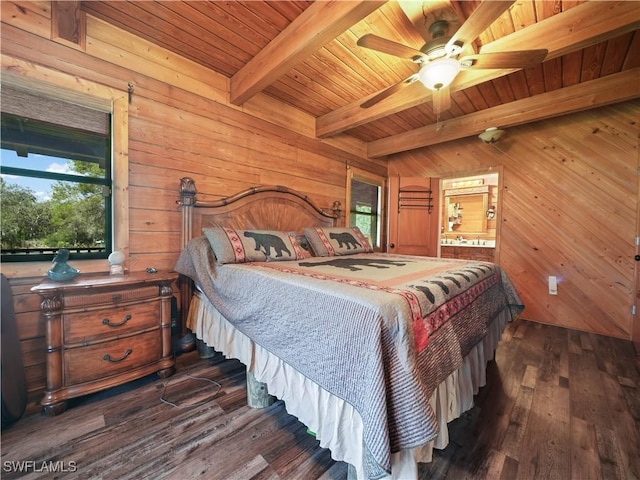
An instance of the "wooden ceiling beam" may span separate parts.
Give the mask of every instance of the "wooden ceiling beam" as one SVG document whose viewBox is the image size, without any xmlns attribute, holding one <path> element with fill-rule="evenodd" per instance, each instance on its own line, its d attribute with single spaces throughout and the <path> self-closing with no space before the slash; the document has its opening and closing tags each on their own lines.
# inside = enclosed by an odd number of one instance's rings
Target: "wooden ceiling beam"
<svg viewBox="0 0 640 480">
<path fill-rule="evenodd" d="M 371 142 L 367 146 L 367 154 L 369 158 L 375 158 L 479 134 L 487 128 L 497 126 L 503 128 L 527 123 L 628 100 L 640 97 L 640 85 L 637 81 L 640 75 L 640 67 L 631 69 L 587 82 L 526 98 L 445 121 L 437 125 L 431 125 Z"/>
<path fill-rule="evenodd" d="M 637 2 L 599 2 L 595 1 L 582 4 L 483 46 L 480 52 L 487 53 L 544 48 L 549 50 L 546 61 L 640 28 L 640 11 L 637 7 Z M 432 93 L 416 82 L 401 92 L 367 109 L 361 108 L 360 104 L 365 100 L 379 94 L 377 92 L 363 99 L 335 110 L 318 118 L 316 122 L 316 136 L 324 138 L 376 120 L 423 103 L 432 101 Z M 511 73 L 518 69 L 469 70 L 461 72 L 450 87 L 452 93 Z"/>
<path fill-rule="evenodd" d="M 314 2 L 285 29 L 230 79 L 230 103 L 240 105 L 288 72 L 294 66 L 318 50 L 385 3 L 387 1 L 371 1 L 364 0 L 352 2 L 331 1 Z"/>
<path fill-rule="evenodd" d="M 77 0 L 69 1 L 54 1 L 51 2 L 51 38 L 52 40 L 67 46 L 84 51 L 86 47 L 86 15 L 81 9 L 81 1 Z"/>
</svg>

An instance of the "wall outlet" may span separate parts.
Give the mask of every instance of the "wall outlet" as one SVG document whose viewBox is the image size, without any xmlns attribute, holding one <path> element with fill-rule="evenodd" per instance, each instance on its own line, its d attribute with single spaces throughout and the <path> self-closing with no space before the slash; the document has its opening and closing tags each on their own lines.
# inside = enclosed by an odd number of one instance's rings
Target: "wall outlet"
<svg viewBox="0 0 640 480">
<path fill-rule="evenodd" d="M 557 295 L 557 277 L 555 276 L 549 276 L 548 278 L 548 282 L 549 294 L 552 295 Z"/>
</svg>

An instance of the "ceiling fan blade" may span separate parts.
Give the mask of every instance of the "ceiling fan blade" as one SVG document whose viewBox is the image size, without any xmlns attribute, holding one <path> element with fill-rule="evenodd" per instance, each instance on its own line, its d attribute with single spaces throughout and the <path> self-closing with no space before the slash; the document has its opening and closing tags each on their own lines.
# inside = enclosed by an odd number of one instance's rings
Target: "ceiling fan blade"
<svg viewBox="0 0 640 480">
<path fill-rule="evenodd" d="M 513 0 L 505 1 L 484 0 L 473 12 L 447 43 L 446 50 L 451 51 L 452 47 L 457 43 L 464 45 L 472 42 L 511 6 L 514 2 Z"/>
<path fill-rule="evenodd" d="M 392 95 L 418 80 L 418 75 L 414 74 L 403 80 L 382 91 L 376 95 L 367 100 L 360 105 L 361 108 L 368 108 L 376 104 Z"/>
<path fill-rule="evenodd" d="M 433 104 L 433 109 L 435 113 L 440 113 L 449 109 L 451 105 L 450 89 L 448 86 L 435 91 L 434 89 L 432 98 Z"/>
<path fill-rule="evenodd" d="M 405 45 L 371 34 L 367 34 L 357 40 L 357 45 L 363 47 L 375 50 L 384 53 L 403 58 L 406 58 L 411 60 L 415 60 L 424 56 L 424 54 L 420 51 Z"/>
<path fill-rule="evenodd" d="M 538 65 L 543 62 L 548 52 L 546 49 L 539 49 L 537 50 L 530 50 L 503 52 L 471 55 L 463 57 L 459 61 L 463 67 L 478 69 L 492 69 L 515 68 L 528 68 Z"/>
</svg>

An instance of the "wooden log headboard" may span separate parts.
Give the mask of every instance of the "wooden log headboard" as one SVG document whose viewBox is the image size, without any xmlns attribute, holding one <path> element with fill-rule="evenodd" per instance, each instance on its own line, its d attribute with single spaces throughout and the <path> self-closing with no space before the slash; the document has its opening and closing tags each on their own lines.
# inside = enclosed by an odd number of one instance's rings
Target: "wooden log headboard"
<svg viewBox="0 0 640 480">
<path fill-rule="evenodd" d="M 283 186 L 257 186 L 219 200 L 210 202 L 203 202 L 196 199 L 197 190 L 193 179 L 187 177 L 180 179 L 180 199 L 177 203 L 182 207 L 182 249 L 193 238 L 203 235 L 202 228 L 210 226 L 221 226 L 239 229 L 252 229 L 302 232 L 303 227 L 320 226 L 330 227 L 342 225 L 341 204 L 338 200 L 328 209 L 319 208 L 306 195 Z M 191 281 L 181 276 L 180 283 L 183 334 L 187 334 L 184 327 L 193 286 Z"/>
</svg>

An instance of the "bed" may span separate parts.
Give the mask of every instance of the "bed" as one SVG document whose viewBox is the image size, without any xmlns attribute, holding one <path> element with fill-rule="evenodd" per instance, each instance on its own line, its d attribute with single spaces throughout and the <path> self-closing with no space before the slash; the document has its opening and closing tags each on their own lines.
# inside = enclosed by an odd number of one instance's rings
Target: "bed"
<svg viewBox="0 0 640 480">
<path fill-rule="evenodd" d="M 417 462 L 430 462 L 433 448 L 444 448 L 448 442 L 447 424 L 473 406 L 473 395 L 486 383 L 485 371 L 507 323 L 514 320 L 523 307 L 507 275 L 494 263 L 374 253 L 358 229 L 341 225 L 340 202 L 325 210 L 318 208 L 304 195 L 289 188 L 260 186 L 214 202 L 197 202 L 194 180 L 181 179 L 181 203 L 183 214 L 183 248 L 175 268 L 196 287 L 182 292 L 183 299 L 190 299 L 186 324 L 196 337 L 226 356 L 239 359 L 256 380 L 265 384 L 269 394 L 284 401 L 286 410 L 307 426 L 335 460 L 348 462 L 350 478 L 417 478 Z"/>
</svg>

